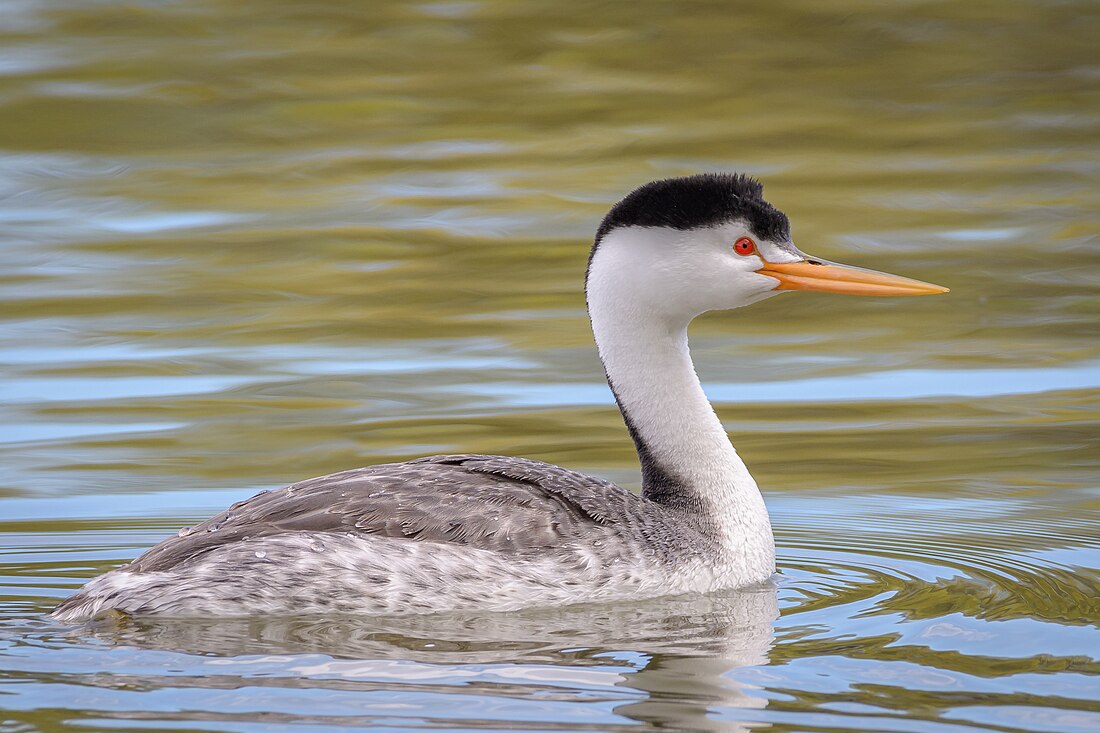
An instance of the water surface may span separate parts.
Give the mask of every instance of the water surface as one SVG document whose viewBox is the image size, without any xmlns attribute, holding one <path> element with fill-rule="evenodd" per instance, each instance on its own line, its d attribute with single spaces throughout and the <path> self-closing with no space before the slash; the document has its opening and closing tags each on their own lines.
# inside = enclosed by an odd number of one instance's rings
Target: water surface
<svg viewBox="0 0 1100 733">
<path fill-rule="evenodd" d="M 396 2 L 97 2 L 9 0 L 0 10 L 0 730 L 283 731 L 441 728 L 459 730 L 1092 731 L 1100 729 L 1100 483 L 1100 330 L 1096 304 L 1100 197 L 1100 16 L 1092 3 L 678 3 Z M 551 461 L 638 487 L 635 458 L 591 346 L 580 287 L 591 236 L 608 205 L 640 182 L 704 170 L 742 170 L 760 176 L 806 252 L 949 285 L 948 297 L 879 300 L 799 293 L 698 321 L 692 332 L 697 365 L 722 418 L 765 492 L 776 530 L 780 570 L 774 588 L 636 603 L 440 617 L 146 621 L 82 628 L 55 625 L 42 615 L 89 578 L 121 564 L 174 531 L 258 490 L 345 468 L 437 452 L 506 453 Z"/>
</svg>

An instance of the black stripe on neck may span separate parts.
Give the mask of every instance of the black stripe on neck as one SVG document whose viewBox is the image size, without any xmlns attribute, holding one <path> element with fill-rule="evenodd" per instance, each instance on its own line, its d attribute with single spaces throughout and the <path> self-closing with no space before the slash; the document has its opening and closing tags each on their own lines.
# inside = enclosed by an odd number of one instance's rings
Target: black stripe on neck
<svg viewBox="0 0 1100 733">
<path fill-rule="evenodd" d="M 696 492 L 659 461 L 641 435 L 624 404 L 611 378 L 607 375 L 607 380 L 636 449 L 640 463 L 642 479 L 642 496 L 646 499 L 683 512 L 696 513 L 703 509 L 703 502 Z"/>
</svg>

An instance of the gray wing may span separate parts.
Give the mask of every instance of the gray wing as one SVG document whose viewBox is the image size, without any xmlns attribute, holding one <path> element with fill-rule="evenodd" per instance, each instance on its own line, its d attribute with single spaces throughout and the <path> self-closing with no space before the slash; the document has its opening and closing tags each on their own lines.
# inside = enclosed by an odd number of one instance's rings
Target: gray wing
<svg viewBox="0 0 1100 733">
<path fill-rule="evenodd" d="M 454 543 L 511 554 L 539 553 L 574 537 L 579 537 L 637 515 L 645 500 L 609 482 L 542 462 L 497 456 L 448 455 L 423 458 L 411 462 L 380 465 L 340 472 L 261 493 L 150 549 L 125 568 L 131 572 L 164 571 L 232 542 L 276 534 L 301 531 L 384 536 L 404 540 Z"/>
</svg>

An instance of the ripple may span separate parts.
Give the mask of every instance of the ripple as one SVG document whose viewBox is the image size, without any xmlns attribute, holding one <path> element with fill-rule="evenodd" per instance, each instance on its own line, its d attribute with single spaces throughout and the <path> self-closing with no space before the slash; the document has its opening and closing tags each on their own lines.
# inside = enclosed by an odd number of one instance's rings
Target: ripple
<svg viewBox="0 0 1100 733">
<path fill-rule="evenodd" d="M 400 3 L 146 3 L 7 0 L 0 25 L 0 256 L 4 437 L 0 450 L 0 684 L 5 729 L 261 730 L 390 729 L 752 730 L 1049 733 L 1100 729 L 1097 621 L 1098 375 L 1095 296 L 1097 15 L 1088 3 L 889 4 L 806 5 L 697 3 L 685 14 L 660 4 L 454 2 Z M 465 450 L 534 456 L 637 485 L 637 464 L 589 341 L 580 286 L 592 232 L 609 203 L 641 181 L 707 169 L 746 170 L 765 177 L 769 198 L 790 214 L 799 243 L 817 255 L 951 285 L 950 297 L 914 300 L 792 295 L 697 324 L 697 362 L 772 510 L 782 573 L 771 593 L 672 599 L 521 614 L 411 619 L 201 619 L 63 628 L 39 616 L 84 581 L 263 486 L 423 451 Z"/>
<path fill-rule="evenodd" d="M 934 397 L 984 397 L 1063 390 L 1100 388 L 1100 362 L 1091 361 L 1067 366 L 1034 369 L 890 370 L 857 373 L 840 377 L 735 383 L 708 381 L 704 387 L 708 395 L 715 402 L 732 403 L 836 402 L 924 399 Z M 492 384 L 475 384 L 465 387 L 468 393 L 501 399 L 510 405 L 523 407 L 604 404 L 611 401 L 609 390 L 602 384 L 496 382 Z"/>
<path fill-rule="evenodd" d="M 1100 543 L 1088 521 L 1070 517 L 1061 520 L 1002 517 L 996 521 L 997 532 L 985 532 L 954 517 L 920 514 L 920 501 L 906 501 L 907 526 L 891 528 L 881 519 L 893 509 L 900 512 L 898 497 L 865 497 L 835 501 L 836 522 L 816 516 L 814 524 L 777 521 L 777 535 L 782 567 L 789 577 L 784 584 L 791 614 L 875 595 L 874 605 L 862 607 L 851 618 L 879 614 L 898 614 L 907 619 L 931 619 L 954 613 L 991 621 L 1022 619 L 1092 625 L 1100 609 Z M 1080 632 L 1075 632 L 1075 644 L 1081 644 Z"/>
</svg>

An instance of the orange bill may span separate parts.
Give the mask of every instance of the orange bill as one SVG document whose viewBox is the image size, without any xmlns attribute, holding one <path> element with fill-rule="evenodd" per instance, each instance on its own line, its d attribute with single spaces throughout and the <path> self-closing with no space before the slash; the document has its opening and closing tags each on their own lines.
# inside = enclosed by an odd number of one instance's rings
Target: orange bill
<svg viewBox="0 0 1100 733">
<path fill-rule="evenodd" d="M 877 296 L 905 296 L 947 293 L 949 289 L 941 286 L 885 273 L 815 260 L 808 260 L 794 263 L 766 263 L 757 273 L 774 278 L 780 282 L 775 290 L 803 290 Z"/>
</svg>

